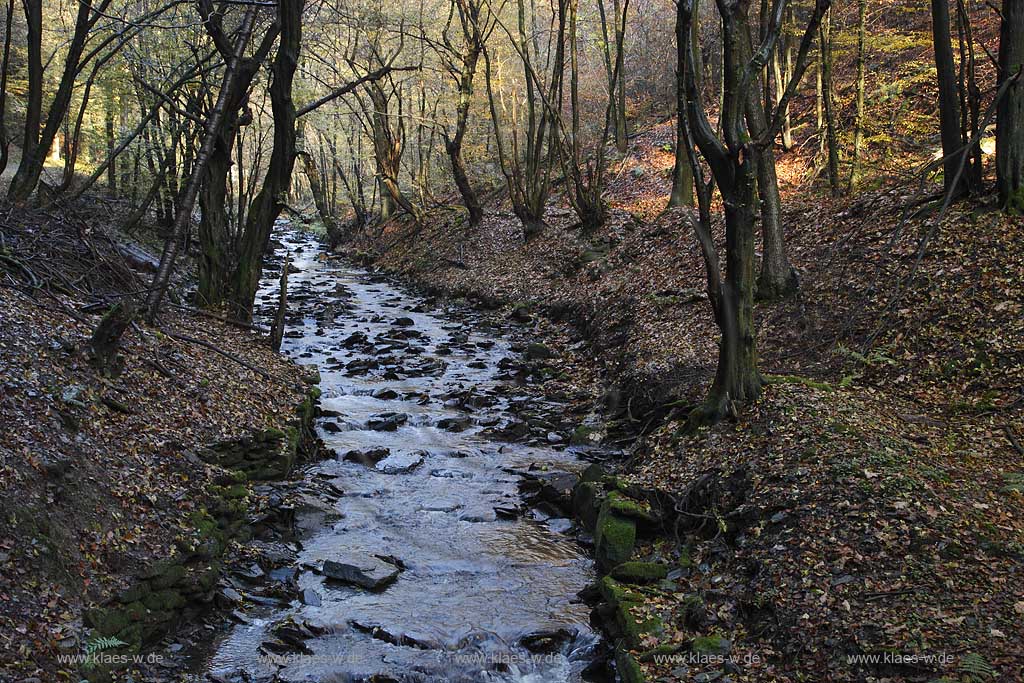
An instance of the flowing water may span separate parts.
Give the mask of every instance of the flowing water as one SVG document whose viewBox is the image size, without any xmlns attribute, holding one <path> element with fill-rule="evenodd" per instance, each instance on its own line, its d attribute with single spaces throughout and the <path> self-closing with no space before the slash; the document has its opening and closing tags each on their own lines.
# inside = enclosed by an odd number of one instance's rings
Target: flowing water
<svg viewBox="0 0 1024 683">
<path fill-rule="evenodd" d="M 560 444 L 562 436 L 527 427 L 514 416 L 525 409 L 558 417 L 565 408 L 515 389 L 522 378 L 521 356 L 499 330 L 486 327 L 471 310 L 438 307 L 382 278 L 334 260 L 325 260 L 315 238 L 300 232 L 284 232 L 283 245 L 292 255 L 288 324 L 283 351 L 300 362 L 319 366 L 324 416 L 317 421 L 319 435 L 335 455 L 309 467 L 304 479 L 330 482 L 339 493 L 312 505 L 320 514 L 299 514 L 299 525 L 304 527 L 296 579 L 303 599 L 248 611 L 249 623 L 237 624 L 216 646 L 207 670 L 219 680 L 346 681 L 525 681 L 543 683 L 587 680 L 585 670 L 595 659 L 600 637 L 589 626 L 589 608 L 575 597 L 594 578 L 590 559 L 575 541 L 571 522 L 554 512 L 517 514 L 523 471 L 579 471 L 579 453 Z M 394 582 L 376 592 L 334 581 L 319 572 L 325 560 L 377 557 L 378 568 L 403 567 Z M 303 635 L 304 651 L 269 660 L 265 644 L 281 624 L 294 624 Z M 264 314 L 276 304 L 277 278 L 270 271 L 259 296 Z"/>
</svg>

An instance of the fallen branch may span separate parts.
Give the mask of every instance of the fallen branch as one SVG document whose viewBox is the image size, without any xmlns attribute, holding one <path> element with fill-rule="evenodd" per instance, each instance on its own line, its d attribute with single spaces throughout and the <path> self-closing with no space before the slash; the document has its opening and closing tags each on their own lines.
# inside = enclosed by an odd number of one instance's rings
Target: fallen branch
<svg viewBox="0 0 1024 683">
<path fill-rule="evenodd" d="M 168 305 L 174 308 L 204 317 L 219 321 L 238 328 L 263 333 L 267 333 L 271 330 L 265 327 L 253 324 L 246 323 L 200 309 L 179 304 L 168 303 Z"/>
<path fill-rule="evenodd" d="M 0 263 L 3 263 L 20 272 L 27 281 L 30 288 L 35 289 L 39 288 L 39 281 L 31 269 L 21 261 L 13 257 L 4 254 L 0 254 Z"/>
<path fill-rule="evenodd" d="M 187 336 L 161 329 L 162 333 L 171 338 L 180 341 L 197 345 L 209 349 L 222 356 L 237 363 L 268 380 L 278 382 L 287 385 L 292 385 L 292 383 L 285 379 L 274 375 L 254 366 L 241 358 L 207 341 Z"/>
</svg>

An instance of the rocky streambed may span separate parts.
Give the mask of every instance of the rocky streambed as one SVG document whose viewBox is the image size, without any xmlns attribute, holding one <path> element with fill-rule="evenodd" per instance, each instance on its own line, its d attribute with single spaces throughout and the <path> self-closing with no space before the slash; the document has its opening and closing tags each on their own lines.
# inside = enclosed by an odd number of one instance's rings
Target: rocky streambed
<svg viewBox="0 0 1024 683">
<path fill-rule="evenodd" d="M 543 375 L 546 346 L 512 342 L 505 332 L 467 308 L 442 308 L 371 273 L 325 258 L 313 236 L 286 231 L 280 246 L 291 254 L 288 323 L 282 351 L 304 364 L 319 368 L 322 405 L 316 427 L 331 455 L 305 471 L 293 509 L 298 536 L 279 554 L 282 566 L 236 575 L 226 596 L 238 601 L 237 624 L 217 642 L 203 667 L 210 680 L 224 681 L 532 681 L 548 683 L 607 679 L 601 636 L 591 627 L 591 609 L 577 595 L 597 579 L 590 553 L 577 541 L 582 532 L 571 518 L 572 490 L 588 460 L 607 456 L 589 442 L 590 426 L 580 430 L 581 417 L 567 414 L 567 405 L 547 400 L 529 386 Z M 259 297 L 264 315 L 271 315 L 277 299 L 277 276 L 271 269 Z M 267 584 L 281 584 L 277 599 L 257 597 L 275 593 Z"/>
</svg>

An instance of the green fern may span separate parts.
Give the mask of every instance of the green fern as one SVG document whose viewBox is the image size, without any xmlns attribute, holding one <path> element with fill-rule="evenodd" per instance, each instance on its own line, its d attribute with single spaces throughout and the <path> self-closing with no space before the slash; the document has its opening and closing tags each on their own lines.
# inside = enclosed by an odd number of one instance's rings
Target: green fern
<svg viewBox="0 0 1024 683">
<path fill-rule="evenodd" d="M 85 660 L 82 666 L 87 669 L 93 668 L 96 663 L 96 655 L 103 651 L 116 648 L 128 644 L 115 637 L 96 637 L 86 643 L 84 648 L 85 652 Z"/>
<path fill-rule="evenodd" d="M 980 683 L 996 677 L 996 671 L 982 656 L 976 653 L 967 653 L 961 658 L 959 670 L 964 680 L 969 683 Z"/>
</svg>

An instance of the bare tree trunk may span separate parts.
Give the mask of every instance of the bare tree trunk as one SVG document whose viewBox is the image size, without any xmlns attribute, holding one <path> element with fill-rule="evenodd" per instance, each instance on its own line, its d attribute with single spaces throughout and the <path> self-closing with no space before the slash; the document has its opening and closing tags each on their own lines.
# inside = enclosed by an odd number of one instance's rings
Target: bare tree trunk
<svg viewBox="0 0 1024 683">
<path fill-rule="evenodd" d="M 793 24 L 792 12 L 791 8 L 787 7 L 785 13 L 786 18 L 779 46 L 773 54 L 772 63 L 773 74 L 776 83 L 774 105 L 778 106 L 781 100 L 784 88 L 791 78 L 793 70 L 793 43 L 786 26 Z M 789 107 L 785 106 L 781 142 L 784 150 L 789 151 L 794 145 Z"/>
<path fill-rule="evenodd" d="M 104 129 L 106 138 L 107 154 L 111 161 L 110 162 L 107 169 L 107 178 L 108 192 L 111 197 L 116 197 L 118 194 L 117 183 L 117 169 L 114 155 L 115 143 L 115 109 L 113 86 L 108 84 L 107 100 L 105 104 Z"/>
<path fill-rule="evenodd" d="M 235 236 L 231 229 L 229 191 L 228 187 L 233 155 L 242 127 L 251 122 L 253 116 L 246 110 L 251 86 L 272 46 L 273 37 L 277 32 L 276 27 L 269 31 L 253 55 L 243 58 L 238 66 L 224 108 L 223 119 L 207 162 L 198 199 L 201 209 L 201 218 L 198 232 L 200 248 L 198 295 L 201 303 L 206 306 L 219 306 L 229 297 L 232 286 L 231 282 L 237 258 Z M 206 26 L 225 59 L 230 58 L 228 43 L 219 24 L 207 21 Z M 242 184 L 241 157 L 239 163 L 239 185 L 237 192 L 239 203 L 244 201 L 245 189 Z M 241 231 L 244 211 L 240 207 L 236 221 L 237 231 Z M 206 16 L 212 15 L 208 7 L 200 7 Z"/>
<path fill-rule="evenodd" d="M 42 111 L 43 85 L 43 71 L 41 43 L 42 37 L 42 0 L 23 0 L 26 27 L 27 73 L 28 90 L 26 96 L 26 110 L 21 149 L 22 158 L 14 178 L 8 189 L 8 199 L 19 201 L 27 199 L 35 184 L 25 195 L 22 189 L 16 189 L 15 181 L 19 175 L 24 176 L 23 168 L 35 163 L 34 158 L 38 156 L 40 169 L 48 149 L 38 151 Z"/>
<path fill-rule="evenodd" d="M 1014 77 L 1017 81 L 1010 86 L 997 106 L 997 130 L 996 151 L 997 185 L 1001 204 L 1008 213 L 1024 214 L 1024 77 L 1020 74 L 1024 63 L 1024 0 L 1004 0 L 1000 32 L 999 67 L 998 79 L 1001 84 Z"/>
<path fill-rule="evenodd" d="M 303 148 L 297 152 L 309 184 L 311 193 L 321 221 L 324 225 L 327 233 L 329 249 L 334 249 L 342 240 L 342 235 L 334 215 L 332 202 L 328 197 L 317 160 L 313 156 L 306 147 L 307 136 L 305 134 L 305 126 L 300 122 L 297 131 L 297 144 Z"/>
<path fill-rule="evenodd" d="M 702 168 L 694 153 L 690 163 L 695 177 L 700 219 L 694 224 L 706 268 L 711 306 L 722 335 L 715 378 L 705 402 L 690 414 L 690 426 L 715 422 L 734 411 L 734 404 L 757 399 L 761 392 L 762 379 L 758 370 L 753 309 L 757 159 L 774 140 L 781 125 L 781 110 L 792 96 L 806 67 L 806 56 L 829 0 L 817 0 L 801 45 L 795 72 L 762 135 L 752 137 L 742 120 L 749 115 L 751 101 L 762 102 L 757 76 L 770 58 L 781 27 L 783 4 L 776 4 L 759 46 L 750 56 L 749 3 L 716 3 L 722 24 L 724 94 L 719 119 L 721 139 L 711 125 L 701 99 L 696 77 L 691 70 L 686 70 L 686 117 L 687 128 L 708 166 L 721 193 L 726 228 L 725 277 L 721 272 L 718 253 L 710 232 L 710 184 L 704 184 Z M 689 37 L 691 22 L 695 21 L 694 0 L 679 0 L 677 9 L 689 52 L 695 50 Z"/>
<path fill-rule="evenodd" d="M 831 192 L 833 196 L 839 196 L 842 191 L 841 182 L 839 174 L 839 146 L 834 109 L 832 73 L 832 45 L 831 12 L 829 11 L 821 23 L 819 31 L 819 45 L 821 53 L 821 89 L 825 128 L 825 147 L 827 155 L 827 172 Z"/>
<path fill-rule="evenodd" d="M 981 93 L 977 85 L 973 31 L 968 9 L 965 0 L 957 0 L 957 28 L 959 51 L 958 94 L 961 118 L 960 123 L 961 139 L 966 146 L 968 140 L 980 139 Z M 983 162 L 981 145 L 977 144 L 970 147 L 964 175 L 968 190 L 972 195 L 977 195 L 983 191 Z"/>
<path fill-rule="evenodd" d="M 0 61 L 0 175 L 4 172 L 7 166 L 9 155 L 9 141 L 5 124 L 7 92 L 7 86 L 10 57 L 10 52 L 12 41 L 12 26 L 14 10 L 14 0 L 9 0 L 6 15 L 4 43 L 2 61 Z"/>
<path fill-rule="evenodd" d="M 278 304 L 273 324 L 271 329 L 270 338 L 271 347 L 274 351 L 279 352 L 282 344 L 286 317 L 287 303 L 288 276 L 291 265 L 290 254 L 286 253 L 279 282 L 279 291 Z"/>
<path fill-rule="evenodd" d="M 673 174 L 673 183 L 668 207 L 694 206 L 694 179 L 690 164 L 690 150 L 686 149 L 685 142 L 688 138 L 686 131 L 685 111 L 686 83 L 685 70 L 692 67 L 697 75 L 701 74 L 702 66 L 699 62 L 689 66 L 687 38 L 679 33 L 684 27 L 678 12 L 676 22 L 676 99 L 676 136 L 675 159 Z M 694 34 L 688 39 L 695 45 L 699 45 L 698 22 L 690 22 L 690 31 Z M 694 14 L 698 12 L 699 3 L 694 1 Z M 699 51 L 695 49 L 694 54 L 699 56 Z"/>
<path fill-rule="evenodd" d="M 628 133 L 625 79 L 622 75 L 624 71 L 625 41 L 625 29 L 626 23 L 623 18 L 624 10 L 621 0 L 613 0 L 613 12 L 615 16 L 615 28 L 616 64 L 613 70 L 620 75 L 613 84 L 617 98 L 615 126 L 615 142 L 618 152 L 623 153 L 628 149 Z"/>
<path fill-rule="evenodd" d="M 943 179 L 945 190 L 957 196 L 967 191 L 966 179 L 957 180 L 961 157 L 964 153 L 964 141 L 959 130 L 960 114 L 956 90 L 956 76 L 950 39 L 949 0 L 931 0 L 933 40 L 939 97 L 939 123 L 943 157 Z"/>
<path fill-rule="evenodd" d="M 469 179 L 462 153 L 465 134 L 468 126 L 470 107 L 474 91 L 474 82 L 485 40 L 494 25 L 489 10 L 485 10 L 485 3 L 478 0 L 455 0 L 463 35 L 463 51 L 460 57 L 461 66 L 458 70 L 458 97 L 454 135 L 445 135 L 445 148 L 451 164 L 455 183 L 468 212 L 470 227 L 479 225 L 483 217 L 483 209 Z"/>
<path fill-rule="evenodd" d="M 866 74 L 865 64 L 866 40 L 866 16 L 867 0 L 858 0 L 858 16 L 856 78 L 856 108 L 849 189 L 851 193 L 856 190 L 860 179 L 860 169 L 864 135 L 865 96 Z"/>
</svg>

